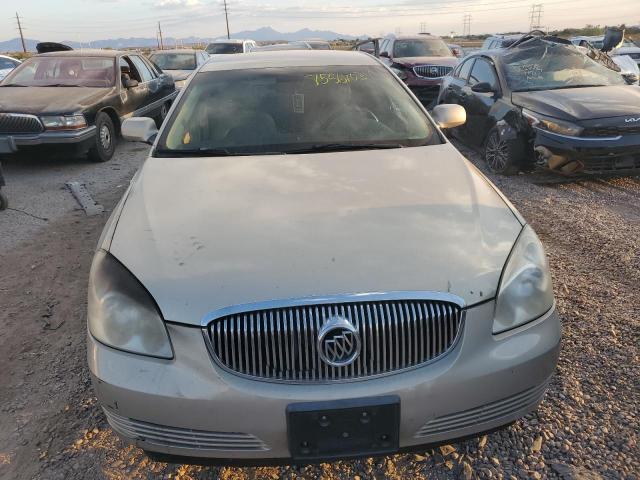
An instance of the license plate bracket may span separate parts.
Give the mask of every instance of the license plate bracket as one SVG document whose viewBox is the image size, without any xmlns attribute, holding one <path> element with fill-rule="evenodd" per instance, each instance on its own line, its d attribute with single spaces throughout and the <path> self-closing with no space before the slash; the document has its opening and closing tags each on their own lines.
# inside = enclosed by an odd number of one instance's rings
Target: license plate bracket
<svg viewBox="0 0 640 480">
<path fill-rule="evenodd" d="M 293 459 L 306 460 L 357 457 L 393 453 L 399 449 L 400 399 L 396 396 L 384 396 L 322 402 L 311 402 L 290 404 L 287 408 L 287 421 L 289 448 Z"/>
<path fill-rule="evenodd" d="M 0 137 L 0 154 L 6 154 L 15 152 L 15 148 L 13 144 L 12 139 L 8 137 Z"/>
</svg>

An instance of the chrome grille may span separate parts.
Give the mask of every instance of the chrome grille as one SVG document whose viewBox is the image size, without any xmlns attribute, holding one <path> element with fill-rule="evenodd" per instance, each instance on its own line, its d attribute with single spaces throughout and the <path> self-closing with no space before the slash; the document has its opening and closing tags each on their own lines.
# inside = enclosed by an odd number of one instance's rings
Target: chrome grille
<svg viewBox="0 0 640 480">
<path fill-rule="evenodd" d="M 583 131 L 582 136 L 585 137 L 610 137 L 622 135 L 633 135 L 640 134 L 640 125 L 622 125 L 618 126 L 607 126 L 593 127 L 587 128 Z"/>
<path fill-rule="evenodd" d="M 43 131 L 43 127 L 38 117 L 33 115 L 10 113 L 0 113 L 0 134 L 39 133 Z"/>
<path fill-rule="evenodd" d="M 260 379 L 296 383 L 341 381 L 388 374 L 415 367 L 437 359 L 453 348 L 462 328 L 463 311 L 458 304 L 450 301 L 410 299 L 399 300 L 295 305 L 239 312 L 227 315 L 212 321 L 205 330 L 205 337 L 214 360 L 222 367 L 234 373 Z M 360 339 L 360 353 L 350 365 L 331 367 L 319 353 L 318 337 L 324 324 L 334 318 L 347 319 L 355 328 Z"/>
<path fill-rule="evenodd" d="M 269 449 L 266 444 L 253 435 L 245 433 L 225 432 L 215 432 L 174 427 L 167 426 L 136 420 L 121 416 L 103 408 L 109 423 L 116 432 L 125 437 L 167 447 L 203 450 L 252 451 L 264 451 Z"/>
<path fill-rule="evenodd" d="M 415 66 L 413 69 L 416 76 L 426 78 L 440 78 L 445 76 L 451 72 L 453 68 L 448 66 L 432 65 L 422 65 L 420 66 Z"/>
</svg>

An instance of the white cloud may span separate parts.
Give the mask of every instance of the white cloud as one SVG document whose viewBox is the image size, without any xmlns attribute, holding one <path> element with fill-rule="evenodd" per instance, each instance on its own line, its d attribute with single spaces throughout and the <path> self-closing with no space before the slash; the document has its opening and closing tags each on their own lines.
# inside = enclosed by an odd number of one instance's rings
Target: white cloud
<svg viewBox="0 0 640 480">
<path fill-rule="evenodd" d="M 157 0 L 154 5 L 157 8 L 171 9 L 180 8 L 188 8 L 200 6 L 203 4 L 201 0 Z"/>
</svg>

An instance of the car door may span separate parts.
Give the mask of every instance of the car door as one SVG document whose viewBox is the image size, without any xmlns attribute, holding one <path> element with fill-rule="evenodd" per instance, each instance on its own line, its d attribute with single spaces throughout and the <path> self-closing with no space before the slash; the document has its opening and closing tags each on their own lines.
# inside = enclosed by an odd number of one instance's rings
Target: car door
<svg viewBox="0 0 640 480">
<path fill-rule="evenodd" d="M 162 101 L 168 99 L 175 91 L 175 83 L 172 76 L 165 72 L 164 72 L 149 59 L 141 56 L 140 58 L 145 62 L 151 71 L 159 81 L 159 100 L 156 100 L 156 103 L 163 103 Z"/>
<path fill-rule="evenodd" d="M 119 58 L 120 77 L 118 81 L 120 82 L 120 96 L 122 104 L 120 115 L 124 117 L 129 116 L 143 107 L 145 100 L 148 95 L 148 89 L 135 65 L 127 55 Z M 137 82 L 136 86 L 127 87 L 124 80 L 128 78 Z"/>
<path fill-rule="evenodd" d="M 468 80 L 465 86 L 461 89 L 462 93 L 462 100 L 461 104 L 465 109 L 467 113 L 467 119 L 465 131 L 467 137 L 465 140 L 473 144 L 478 145 L 482 144 L 489 130 L 494 127 L 493 122 L 489 114 L 492 108 L 495 104 L 500 94 L 500 87 L 499 80 L 492 61 L 485 57 L 477 57 L 470 72 Z M 482 83 L 490 84 L 492 92 L 473 92 L 473 86 Z"/>
<path fill-rule="evenodd" d="M 390 39 L 385 39 L 382 43 L 380 49 L 380 59 L 385 65 L 390 66 L 394 63 L 391 58 L 391 50 L 393 43 Z"/>
<path fill-rule="evenodd" d="M 141 106 L 142 115 L 147 116 L 155 116 L 158 112 L 161 106 L 163 97 L 163 86 L 160 77 L 157 75 L 152 67 L 146 63 L 144 59 L 137 55 L 130 55 L 130 58 L 136 67 L 143 80 L 143 84 L 146 85 L 146 94 Z"/>
<path fill-rule="evenodd" d="M 466 108 L 465 104 L 466 102 L 465 96 L 467 95 L 464 90 L 467 84 L 468 78 L 476 58 L 471 57 L 458 66 L 450 76 L 445 77 L 441 86 L 441 90 L 438 103 L 458 104 Z M 467 135 L 465 124 L 455 129 L 456 134 L 462 137 Z"/>
</svg>

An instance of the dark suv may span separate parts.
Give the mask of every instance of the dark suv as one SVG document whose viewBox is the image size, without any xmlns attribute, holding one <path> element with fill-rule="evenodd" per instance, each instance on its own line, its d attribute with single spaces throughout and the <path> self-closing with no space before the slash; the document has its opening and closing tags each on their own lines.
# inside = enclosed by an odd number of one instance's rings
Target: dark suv
<svg viewBox="0 0 640 480">
<path fill-rule="evenodd" d="M 458 64 L 458 60 L 448 46 L 441 38 L 426 34 L 409 36 L 389 36 L 380 41 L 380 58 L 386 64 L 404 81 L 423 104 L 430 105 L 437 97 L 442 79 Z"/>
</svg>

